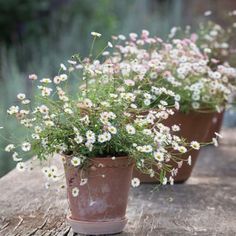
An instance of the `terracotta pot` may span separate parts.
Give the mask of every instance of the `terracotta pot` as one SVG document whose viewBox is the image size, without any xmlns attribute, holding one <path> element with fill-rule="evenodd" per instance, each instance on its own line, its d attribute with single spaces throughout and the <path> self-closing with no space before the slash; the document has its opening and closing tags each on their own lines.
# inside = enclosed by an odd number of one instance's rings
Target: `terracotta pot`
<svg viewBox="0 0 236 236">
<path fill-rule="evenodd" d="M 125 216 L 128 198 L 128 196 L 134 163 L 130 161 L 128 157 L 124 156 L 125 157 L 117 157 L 114 161 L 110 157 L 104 158 L 93 158 L 88 168 L 82 170 L 71 165 L 70 161 L 70 157 L 66 157 L 66 162 L 64 166 L 67 185 L 67 191 L 71 215 L 67 218 L 74 232 L 84 234 L 114 234 L 122 231 L 128 221 Z M 78 196 L 72 196 L 72 190 L 77 187 L 79 190 Z M 85 178 L 88 178 L 87 183 L 81 186 L 81 179 Z"/>
<path fill-rule="evenodd" d="M 169 127 L 175 124 L 179 125 L 181 130 L 175 133 L 179 135 L 179 136 L 185 138 L 188 142 L 195 141 L 201 142 L 205 142 L 206 138 L 208 134 L 208 131 L 211 126 L 212 119 L 215 113 L 211 112 L 201 112 L 191 111 L 190 113 L 186 114 L 182 112 L 178 111 L 162 123 Z M 185 161 L 182 166 L 179 170 L 177 176 L 174 177 L 176 183 L 182 183 L 186 181 L 190 176 L 198 156 L 200 150 L 192 150 L 182 155 L 182 158 L 187 160 L 190 154 L 192 158 L 192 164 L 188 165 Z M 141 173 L 136 169 L 134 169 L 133 176 L 139 178 L 142 183 L 157 183 L 158 181 L 152 178 L 148 175 Z M 173 167 L 177 167 L 177 164 L 173 162 L 169 162 Z"/>
<path fill-rule="evenodd" d="M 223 111 L 219 113 L 218 112 L 214 113 L 214 115 L 212 119 L 211 127 L 210 128 L 206 139 L 205 142 L 211 142 L 213 137 L 217 136 L 215 134 L 215 132 L 220 133 L 220 132 L 222 125 L 224 116 L 224 112 L 226 111 Z"/>
</svg>

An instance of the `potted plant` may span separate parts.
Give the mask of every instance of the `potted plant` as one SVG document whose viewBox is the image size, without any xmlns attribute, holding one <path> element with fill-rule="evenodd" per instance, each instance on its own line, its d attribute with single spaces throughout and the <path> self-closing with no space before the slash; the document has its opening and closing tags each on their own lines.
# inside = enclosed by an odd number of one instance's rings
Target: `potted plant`
<svg viewBox="0 0 236 236">
<path fill-rule="evenodd" d="M 174 27 L 171 31 L 172 32 L 168 37 L 172 38 L 177 36 L 183 38 L 188 38 L 198 46 L 201 50 L 203 54 L 207 55 L 208 59 L 208 64 L 213 70 L 217 70 L 218 65 L 227 64 L 230 62 L 233 66 L 234 64 L 235 51 L 233 47 L 233 43 L 235 32 L 235 11 L 225 12 L 227 22 L 227 26 L 223 26 L 209 19 L 213 13 L 207 11 L 205 15 L 208 19 L 204 19 L 204 21 L 199 23 L 198 27 L 196 32 L 192 32 L 190 26 L 187 26 L 183 31 L 180 27 L 178 28 Z M 209 142 L 215 137 L 215 133 L 219 133 L 221 128 L 224 115 L 226 109 L 229 109 L 232 104 L 232 97 L 230 101 L 226 101 L 222 108 L 217 110 L 214 114 L 212 119 L 212 123 L 205 141 Z M 235 77 L 225 77 L 223 82 L 227 83 L 227 87 L 234 86 L 235 88 Z"/>
<path fill-rule="evenodd" d="M 67 186 L 67 192 L 71 214 L 68 217 L 68 221 L 75 232 L 87 234 L 110 234 L 122 231 L 127 221 L 125 216 L 130 182 L 135 187 L 139 185 L 139 179 L 131 177 L 134 165 L 142 171 L 165 185 L 169 181 L 172 185 L 179 168 L 173 167 L 171 163 L 183 163 L 180 153 L 186 153 L 190 148 L 199 149 L 198 142 L 187 143 L 166 126 L 161 123 L 162 119 L 167 117 L 174 112 L 161 103 L 158 110 L 152 111 L 133 120 L 132 115 L 129 109 L 136 100 L 135 94 L 127 91 L 117 89 L 113 82 L 113 73 L 107 63 L 101 63 L 90 58 L 81 59 L 78 55 L 74 55 L 72 60 L 68 60 L 68 66 L 62 64 L 58 75 L 51 79 L 47 78 L 38 79 L 36 75 L 30 75 L 29 79 L 36 83 L 38 91 L 34 98 L 34 102 L 30 101 L 24 93 L 18 93 L 17 98 L 17 103 L 10 107 L 7 112 L 11 116 L 15 117 L 24 128 L 29 132 L 23 143 L 17 144 L 11 143 L 4 149 L 11 153 L 18 169 L 22 171 L 32 170 L 32 163 L 21 161 L 26 152 L 32 151 L 39 161 L 43 172 L 49 184 L 63 180 L 64 174 L 53 164 L 54 154 L 59 153 L 62 158 Z M 97 32 L 93 34 L 95 38 L 101 36 Z M 83 81 L 85 82 L 78 90 L 78 86 Z M 58 163 L 58 155 L 54 161 Z M 188 164 L 192 163 L 189 157 Z M 167 179 L 166 173 L 170 173 Z"/>
<path fill-rule="evenodd" d="M 228 65 L 220 65 L 213 71 L 208 65 L 208 57 L 201 53 L 200 49 L 191 40 L 187 39 L 180 40 L 175 38 L 171 43 L 166 43 L 156 37 L 150 37 L 148 31 L 143 31 L 140 37 L 132 32 L 127 40 L 122 36 L 113 38 L 118 41 L 116 45 L 117 50 L 113 54 L 112 62 L 119 64 L 116 67 L 117 75 L 115 79 L 118 88 L 132 91 L 140 97 L 139 105 L 145 110 L 154 110 L 160 106 L 160 103 L 176 109 L 175 113 L 163 122 L 170 127 L 176 124 L 182 127 L 180 134 L 188 140 L 196 140 L 201 143 L 205 142 L 215 111 L 220 109 L 228 99 L 234 87 L 228 84 L 228 79 L 234 79 L 236 75 L 235 70 Z M 192 170 L 188 167 L 188 173 L 180 173 L 186 170 L 187 168 L 181 168 L 176 180 L 180 182 L 186 181 L 189 177 Z M 191 154 L 194 164 L 200 150 L 196 150 Z M 189 155 L 184 154 L 183 158 L 187 159 Z M 161 98 L 169 96 L 164 102 Z M 197 131 L 193 129 L 198 125 Z M 149 177 L 149 182 L 153 181 Z"/>
</svg>

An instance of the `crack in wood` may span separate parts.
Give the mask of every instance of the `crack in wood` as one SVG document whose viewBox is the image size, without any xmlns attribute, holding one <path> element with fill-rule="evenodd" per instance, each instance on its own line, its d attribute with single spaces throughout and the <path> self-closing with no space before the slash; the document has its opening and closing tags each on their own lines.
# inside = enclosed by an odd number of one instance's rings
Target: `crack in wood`
<svg viewBox="0 0 236 236">
<path fill-rule="evenodd" d="M 41 225 L 35 229 L 30 233 L 26 236 L 31 236 L 35 234 L 38 230 L 42 229 L 46 224 L 48 220 L 48 218 L 46 218 L 46 220 L 41 224 L 43 225 Z"/>
<path fill-rule="evenodd" d="M 19 220 L 18 224 L 17 224 L 13 230 L 13 232 L 16 231 L 16 230 L 22 223 L 24 219 L 20 216 L 18 216 Z"/>
<path fill-rule="evenodd" d="M 11 222 L 8 222 L 0 228 L 0 232 L 1 232 L 6 228 L 7 228 L 10 223 Z"/>
</svg>

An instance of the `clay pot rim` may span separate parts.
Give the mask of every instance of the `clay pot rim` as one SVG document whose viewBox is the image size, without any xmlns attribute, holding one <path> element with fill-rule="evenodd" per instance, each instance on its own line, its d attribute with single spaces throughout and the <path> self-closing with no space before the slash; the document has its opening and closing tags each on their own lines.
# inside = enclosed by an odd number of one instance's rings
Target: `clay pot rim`
<svg viewBox="0 0 236 236">
<path fill-rule="evenodd" d="M 91 160 L 97 159 L 98 160 L 103 160 L 104 161 L 113 159 L 111 158 L 113 157 L 117 158 L 115 160 L 119 159 L 120 160 L 131 159 L 128 155 L 124 155 L 120 156 L 112 155 L 114 156 L 106 156 L 96 157 L 92 157 Z"/>
<path fill-rule="evenodd" d="M 117 158 L 115 160 L 119 159 L 119 160 L 123 159 L 121 160 L 127 159 L 131 159 L 133 158 L 129 157 L 128 153 L 127 155 L 122 155 L 118 156 L 120 155 L 116 156 L 117 155 L 104 156 L 98 157 L 100 156 L 91 157 L 87 157 L 91 160 L 95 160 L 93 159 L 101 160 L 105 160 L 103 161 L 109 160 L 113 159 L 111 158 L 113 157 Z M 66 157 L 72 157 L 75 155 L 71 154 L 73 155 L 67 155 L 69 154 L 61 153 L 63 154 L 59 154 Z"/>
<path fill-rule="evenodd" d="M 185 114 L 196 113 L 204 113 L 206 114 L 217 113 L 221 114 L 220 113 L 224 112 L 224 108 L 223 110 L 219 112 L 215 110 L 209 108 L 197 109 L 191 109 L 187 112 L 181 111 L 179 108 L 177 111 L 177 109 L 173 107 L 171 108 L 172 107 L 168 108 L 171 109 L 176 113 L 176 112 L 180 112 Z M 130 113 L 134 115 L 141 116 L 146 115 L 148 113 L 154 111 L 152 112 L 157 112 L 161 109 L 155 108 L 150 108 L 148 109 L 141 109 L 137 111 L 139 112 L 135 112 L 135 110 L 130 110 Z"/>
<path fill-rule="evenodd" d="M 101 167 L 100 165 L 102 165 L 102 167 L 126 167 L 133 165 L 135 165 L 135 160 L 129 156 L 128 155 L 126 156 L 115 156 L 115 159 L 112 159 L 113 156 L 105 157 L 95 157 L 89 158 L 90 167 L 94 166 L 95 167 Z M 74 155 L 64 155 L 63 153 L 64 156 L 69 157 L 69 158 L 73 156 Z"/>
</svg>

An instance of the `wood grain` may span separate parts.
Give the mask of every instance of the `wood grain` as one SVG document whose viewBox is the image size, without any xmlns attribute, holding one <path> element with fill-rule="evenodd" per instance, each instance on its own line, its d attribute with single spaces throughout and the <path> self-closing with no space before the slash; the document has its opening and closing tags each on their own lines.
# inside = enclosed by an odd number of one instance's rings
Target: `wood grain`
<svg viewBox="0 0 236 236">
<path fill-rule="evenodd" d="M 124 231 L 120 236 L 129 236 L 134 235 L 141 236 L 172 235 L 224 235 L 231 236 L 236 235 L 236 226 L 235 222 L 236 216 L 236 146 L 223 146 L 218 148 L 209 147 L 202 150 L 191 178 L 184 184 L 161 187 L 154 189 L 155 186 L 146 184 L 131 190 L 127 214 L 129 221 Z M 44 183 L 40 170 L 38 169 L 29 174 L 21 173 L 15 170 L 0 179 L 0 236 L 72 236 L 73 233 L 66 221 L 65 218 L 68 213 L 68 206 L 64 190 L 57 193 L 45 190 Z"/>
</svg>

